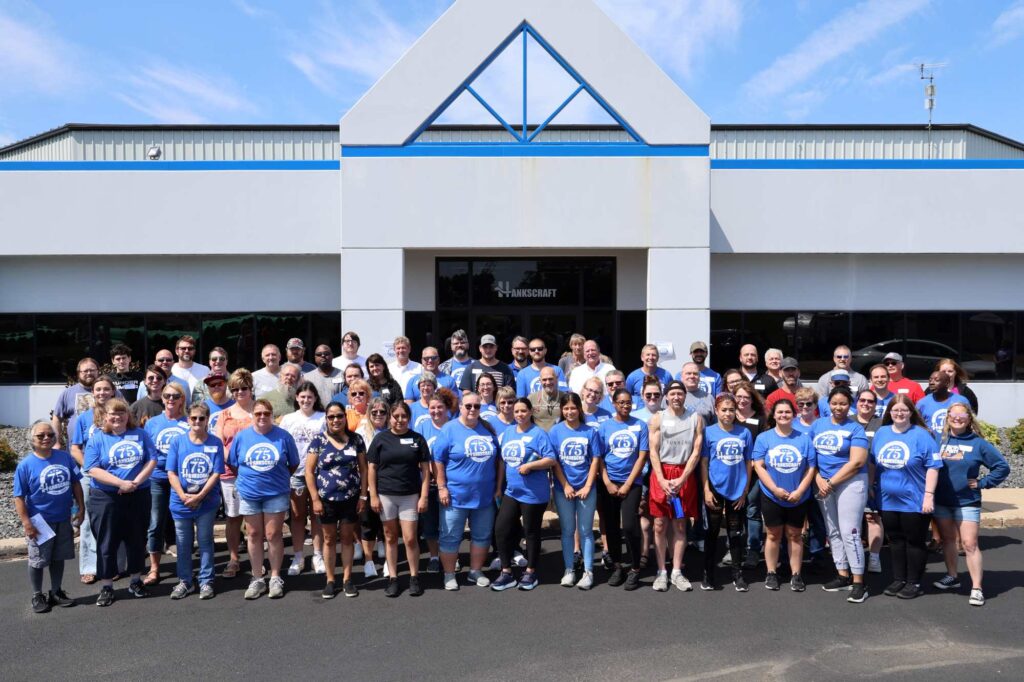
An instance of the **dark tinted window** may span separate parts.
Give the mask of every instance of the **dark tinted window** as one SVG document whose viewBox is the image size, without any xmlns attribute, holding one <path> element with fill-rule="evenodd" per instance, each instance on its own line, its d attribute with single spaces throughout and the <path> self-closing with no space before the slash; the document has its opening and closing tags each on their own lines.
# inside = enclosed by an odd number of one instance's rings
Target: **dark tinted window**
<svg viewBox="0 0 1024 682">
<path fill-rule="evenodd" d="M 613 307 L 616 300 L 616 271 L 614 259 L 596 259 L 585 261 L 582 268 L 583 282 L 583 305 L 597 307 Z"/>
<path fill-rule="evenodd" d="M 797 325 L 799 344 L 799 353 L 798 357 L 802 374 L 806 377 L 816 378 L 834 367 L 833 354 L 837 345 L 850 344 L 849 313 L 816 312 L 818 313 L 797 313 Z"/>
<path fill-rule="evenodd" d="M 638 310 L 634 311 L 622 311 L 618 312 L 619 324 L 619 335 L 621 344 L 616 355 L 617 367 L 628 373 L 632 369 L 640 366 L 640 353 L 642 348 L 648 341 L 646 337 L 646 311 Z M 566 350 L 568 350 L 568 339 L 566 339 Z"/>
<path fill-rule="evenodd" d="M 110 362 L 110 350 L 112 346 L 121 343 L 127 345 L 132 351 L 132 369 L 137 371 L 144 367 L 146 334 L 145 333 L 145 317 L 141 315 L 122 315 L 96 314 L 91 316 L 91 332 L 92 336 L 90 353 L 102 366 Z"/>
<path fill-rule="evenodd" d="M 258 350 L 254 350 L 254 315 L 239 313 L 235 314 L 227 313 L 220 316 L 204 316 L 202 322 L 201 356 L 200 361 L 206 364 L 210 353 L 214 347 L 223 347 L 227 353 L 229 371 L 240 367 L 252 368 L 262 366 L 257 357 Z"/>
<path fill-rule="evenodd" d="M 286 345 L 288 340 L 293 337 L 302 339 L 306 349 L 306 360 L 311 361 L 312 354 L 309 344 L 309 321 L 307 315 L 283 313 L 279 314 L 268 313 L 255 315 L 256 331 L 256 347 L 261 349 L 265 344 L 276 344 L 281 351 L 282 361 L 286 361 Z M 367 354 L 361 350 L 361 354 Z"/>
<path fill-rule="evenodd" d="M 437 264 L 436 298 L 438 307 L 463 307 L 469 305 L 469 262 L 463 260 L 455 261 L 438 259 Z"/>
<path fill-rule="evenodd" d="M 710 324 L 709 365 L 716 371 L 721 373 L 732 367 L 736 366 L 740 348 L 743 342 L 742 314 L 737 312 L 713 312 L 710 316 Z M 684 358 L 689 346 L 685 348 L 676 348 L 677 357 Z"/>
<path fill-rule="evenodd" d="M 963 342 L 960 362 L 971 377 L 977 379 L 995 379 L 1008 380 L 1012 378 L 1012 364 L 1016 334 L 1014 313 L 1001 312 L 974 312 L 963 313 L 961 325 Z"/>
<path fill-rule="evenodd" d="M 340 312 L 320 312 L 310 314 L 311 336 L 307 350 L 307 354 L 312 361 L 313 350 L 317 345 L 326 344 L 330 347 L 335 357 L 341 354 Z"/>
<path fill-rule="evenodd" d="M 566 259 L 543 259 L 539 260 L 481 260 L 472 262 L 472 306 L 517 305 L 535 307 L 556 305 L 565 306 L 579 305 L 580 300 L 580 271 L 573 261 Z"/>
<path fill-rule="evenodd" d="M 147 316 L 147 329 L 149 356 L 148 360 L 152 360 L 160 349 L 169 349 L 176 358 L 175 349 L 178 338 L 186 334 L 194 337 L 197 341 L 196 360 L 206 365 L 205 357 L 201 355 L 202 347 L 200 340 L 202 327 L 200 316 L 193 314 L 152 314 Z"/>
<path fill-rule="evenodd" d="M 429 346 L 438 346 L 439 342 L 434 338 L 433 329 L 434 312 L 408 311 L 405 315 L 405 335 L 409 337 L 411 344 L 411 356 L 418 361 L 424 347 Z M 445 355 L 444 349 L 439 348 L 439 353 L 443 359 Z"/>
<path fill-rule="evenodd" d="M 34 379 L 34 361 L 35 357 L 33 331 L 33 317 L 29 315 L 0 315 L 0 383 L 31 383 Z"/>
<path fill-rule="evenodd" d="M 69 378 L 75 378 L 78 360 L 87 355 L 90 349 L 89 334 L 89 317 L 85 315 L 36 315 L 36 346 L 38 370 L 37 380 L 41 382 L 53 382 L 64 383 Z"/>
<path fill-rule="evenodd" d="M 795 316 L 793 312 L 757 312 L 743 315 L 743 337 L 740 345 L 751 343 L 757 347 L 762 363 L 765 350 L 772 347 L 782 349 L 784 356 L 795 355 L 795 338 L 794 334 Z M 725 368 L 738 367 L 739 347 L 736 352 L 716 359 L 716 363 Z M 689 359 L 689 342 L 682 350 L 682 357 Z"/>
<path fill-rule="evenodd" d="M 907 341 L 904 354 L 905 372 L 910 377 L 925 380 L 932 371 L 938 360 L 944 357 L 951 357 L 959 362 L 960 332 L 959 326 L 960 316 L 956 313 L 936 313 L 921 312 L 907 314 Z"/>
</svg>

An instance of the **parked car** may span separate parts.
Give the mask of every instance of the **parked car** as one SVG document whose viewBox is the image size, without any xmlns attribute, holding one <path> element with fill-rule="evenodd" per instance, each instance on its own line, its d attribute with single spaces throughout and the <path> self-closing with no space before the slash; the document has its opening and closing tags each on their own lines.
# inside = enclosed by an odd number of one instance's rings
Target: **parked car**
<svg viewBox="0 0 1024 682">
<path fill-rule="evenodd" d="M 867 346 L 852 352 L 852 365 L 854 370 L 866 375 L 871 366 L 881 363 L 885 355 L 891 352 L 900 353 L 904 359 L 904 375 L 919 381 L 925 381 L 938 361 L 943 358 L 952 358 L 962 366 L 971 378 L 982 379 L 996 379 L 996 366 L 994 361 L 986 360 L 967 353 L 961 354 L 951 347 L 939 342 L 920 339 L 891 339 Z"/>
</svg>

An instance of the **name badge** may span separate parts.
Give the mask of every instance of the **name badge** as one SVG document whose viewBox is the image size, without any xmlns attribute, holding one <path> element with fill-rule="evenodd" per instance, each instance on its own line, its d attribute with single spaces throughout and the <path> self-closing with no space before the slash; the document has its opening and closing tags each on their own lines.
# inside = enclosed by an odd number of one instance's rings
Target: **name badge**
<svg viewBox="0 0 1024 682">
<path fill-rule="evenodd" d="M 638 432 L 642 429 L 640 424 L 635 424 L 637 425 L 632 425 L 628 427 L 628 430 L 634 432 Z"/>
<path fill-rule="evenodd" d="M 215 454 L 217 451 L 217 447 L 215 446 L 204 446 L 203 451 L 206 453 Z"/>
<path fill-rule="evenodd" d="M 866 431 L 866 435 L 870 438 L 873 438 L 875 434 L 875 431 Z"/>
<path fill-rule="evenodd" d="M 899 388 L 897 392 L 900 394 L 905 394 L 909 393 L 909 389 L 905 388 Z"/>
<path fill-rule="evenodd" d="M 973 446 L 966 445 L 962 445 L 958 447 L 960 451 L 965 453 L 974 451 L 973 450 Z"/>
<path fill-rule="evenodd" d="M 477 375 L 481 374 L 484 371 L 481 369 L 477 368 L 471 370 L 472 374 Z"/>
<path fill-rule="evenodd" d="M 412 445 L 415 443 L 414 439 L 410 438 L 401 438 L 399 442 L 403 445 Z"/>
<path fill-rule="evenodd" d="M 138 440 L 138 435 L 127 434 L 124 436 L 124 440 L 132 442 L 137 442 Z"/>
<path fill-rule="evenodd" d="M 754 385 L 754 388 L 759 391 L 763 391 L 765 387 L 764 383 L 759 383 Z"/>
</svg>

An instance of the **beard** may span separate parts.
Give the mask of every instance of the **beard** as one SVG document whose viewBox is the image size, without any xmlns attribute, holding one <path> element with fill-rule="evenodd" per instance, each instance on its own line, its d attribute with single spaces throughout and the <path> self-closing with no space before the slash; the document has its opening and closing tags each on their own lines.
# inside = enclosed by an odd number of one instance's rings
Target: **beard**
<svg viewBox="0 0 1024 682">
<path fill-rule="evenodd" d="M 278 390 L 289 400 L 294 400 L 296 393 L 297 386 L 288 384 L 281 382 L 278 386 Z"/>
</svg>

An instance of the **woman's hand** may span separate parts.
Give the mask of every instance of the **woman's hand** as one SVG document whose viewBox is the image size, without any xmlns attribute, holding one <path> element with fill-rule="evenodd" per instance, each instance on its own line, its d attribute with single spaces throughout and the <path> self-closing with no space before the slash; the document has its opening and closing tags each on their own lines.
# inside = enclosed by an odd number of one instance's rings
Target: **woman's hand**
<svg viewBox="0 0 1024 682">
<path fill-rule="evenodd" d="M 575 492 L 571 485 L 567 482 L 563 488 L 563 492 L 566 499 L 570 500 L 574 498 Z"/>
<path fill-rule="evenodd" d="M 628 483 L 624 483 L 623 485 L 618 487 L 616 492 L 614 493 L 616 496 L 624 498 L 628 493 L 632 485 Z"/>
<path fill-rule="evenodd" d="M 933 513 L 934 509 L 934 498 L 932 494 L 926 493 L 923 500 L 922 507 L 922 514 L 929 514 Z"/>
<path fill-rule="evenodd" d="M 38 536 L 38 532 L 34 525 L 33 525 L 30 520 L 23 522 L 23 529 L 25 534 L 28 539 L 33 540 Z"/>
<path fill-rule="evenodd" d="M 818 496 L 823 499 L 834 492 L 831 482 L 823 477 L 819 474 L 817 474 L 815 480 L 819 492 Z"/>
<path fill-rule="evenodd" d="M 427 512 L 428 506 L 428 498 L 425 496 L 420 496 L 417 503 L 417 511 L 419 514 L 423 514 Z"/>
<path fill-rule="evenodd" d="M 706 488 L 704 492 L 704 498 L 705 504 L 708 509 L 716 510 L 719 508 L 715 503 L 715 499 L 714 495 L 711 490 Z"/>
<path fill-rule="evenodd" d="M 580 490 L 575 493 L 575 497 L 578 499 L 586 499 L 590 494 L 592 487 L 589 485 L 584 485 Z"/>
<path fill-rule="evenodd" d="M 619 487 L 615 483 L 609 482 L 606 486 L 608 493 L 613 496 L 618 496 Z"/>
<path fill-rule="evenodd" d="M 522 464 L 517 470 L 521 476 L 525 476 L 529 474 L 532 470 L 529 464 Z"/>
<path fill-rule="evenodd" d="M 122 480 L 118 485 L 119 490 L 121 494 L 129 494 L 135 492 L 137 488 L 136 484 L 132 481 L 128 481 Z"/>
<path fill-rule="evenodd" d="M 746 496 L 744 495 L 734 502 L 732 506 L 734 510 L 739 511 L 745 507 L 746 503 Z"/>
<path fill-rule="evenodd" d="M 978 479 L 974 478 L 969 478 L 967 481 L 968 488 L 974 490 L 974 489 L 978 489 Z"/>
<path fill-rule="evenodd" d="M 381 513 L 382 505 L 378 494 L 374 494 L 370 496 L 370 506 L 373 511 L 379 515 Z"/>
<path fill-rule="evenodd" d="M 324 509 L 322 500 L 318 496 L 318 498 L 312 501 L 312 505 L 313 513 L 319 516 L 323 515 Z"/>
<path fill-rule="evenodd" d="M 367 502 L 361 495 L 357 502 L 356 510 L 359 515 L 363 514 L 366 510 Z"/>
<path fill-rule="evenodd" d="M 447 507 L 451 506 L 451 497 L 449 492 L 446 487 L 440 487 L 439 490 L 439 501 L 442 506 Z"/>
</svg>

